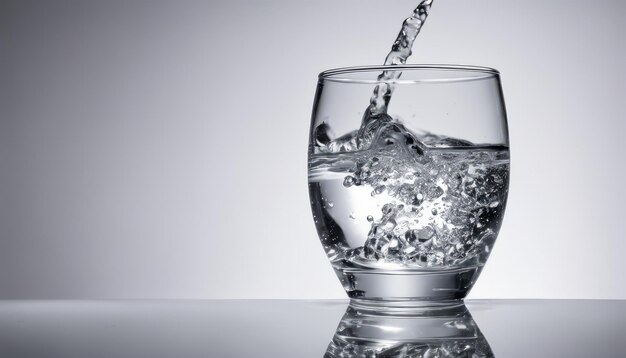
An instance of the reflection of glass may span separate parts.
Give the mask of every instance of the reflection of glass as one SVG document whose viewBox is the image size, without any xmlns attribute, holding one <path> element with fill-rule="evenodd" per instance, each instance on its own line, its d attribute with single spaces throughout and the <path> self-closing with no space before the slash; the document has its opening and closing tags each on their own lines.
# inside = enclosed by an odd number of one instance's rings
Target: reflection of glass
<svg viewBox="0 0 626 358">
<path fill-rule="evenodd" d="M 320 75 L 310 130 L 309 157 L 309 191 L 314 219 L 321 242 L 342 284 L 351 298 L 386 301 L 452 301 L 464 298 L 478 277 L 492 249 L 502 222 L 508 191 L 509 157 L 507 124 L 498 71 L 492 69 L 463 66 L 375 66 L 326 71 Z M 382 87 L 388 89 L 384 109 L 366 107 L 368 98 Z M 385 80 L 378 76 L 384 71 L 401 71 L 400 78 Z"/>
<path fill-rule="evenodd" d="M 428 310 L 416 312 L 388 309 L 377 311 L 365 306 L 360 307 L 353 302 L 348 307 L 325 354 L 324 358 L 377 357 L 417 358 L 426 357 L 432 358 L 437 357 L 494 357 L 488 342 L 479 329 L 465 305 L 450 306 L 437 310 Z"/>
</svg>

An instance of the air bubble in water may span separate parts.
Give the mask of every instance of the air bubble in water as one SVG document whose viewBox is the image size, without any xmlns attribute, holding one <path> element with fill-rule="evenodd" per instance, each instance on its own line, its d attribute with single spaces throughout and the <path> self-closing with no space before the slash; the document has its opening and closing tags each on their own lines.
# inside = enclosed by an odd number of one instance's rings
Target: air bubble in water
<svg viewBox="0 0 626 358">
<path fill-rule="evenodd" d="M 431 188 L 428 193 L 428 197 L 432 199 L 442 196 L 444 194 L 444 190 L 440 186 L 436 186 L 432 188 Z"/>
</svg>

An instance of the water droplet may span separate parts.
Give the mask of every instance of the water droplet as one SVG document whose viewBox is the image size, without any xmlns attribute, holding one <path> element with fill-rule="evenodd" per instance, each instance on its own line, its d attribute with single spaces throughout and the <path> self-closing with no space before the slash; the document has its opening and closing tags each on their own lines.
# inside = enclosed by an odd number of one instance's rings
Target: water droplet
<svg viewBox="0 0 626 358">
<path fill-rule="evenodd" d="M 437 215 L 438 213 L 437 209 L 435 208 L 434 207 L 431 211 L 433 215 Z"/>
<path fill-rule="evenodd" d="M 366 219 L 367 219 L 368 222 L 373 222 L 374 220 L 373 216 L 372 215 L 368 215 Z"/>
<path fill-rule="evenodd" d="M 355 178 L 351 176 L 346 176 L 344 180 L 343 185 L 346 187 L 350 187 L 354 185 L 355 183 Z"/>
<path fill-rule="evenodd" d="M 330 129 L 328 125 L 324 122 L 323 122 L 315 128 L 313 134 L 314 139 L 315 137 L 315 142 L 317 146 L 326 146 L 331 141 L 328 133 L 329 133 Z"/>
<path fill-rule="evenodd" d="M 330 201 L 328 201 L 327 204 L 330 208 L 333 208 L 334 206 L 334 202 Z"/>
</svg>

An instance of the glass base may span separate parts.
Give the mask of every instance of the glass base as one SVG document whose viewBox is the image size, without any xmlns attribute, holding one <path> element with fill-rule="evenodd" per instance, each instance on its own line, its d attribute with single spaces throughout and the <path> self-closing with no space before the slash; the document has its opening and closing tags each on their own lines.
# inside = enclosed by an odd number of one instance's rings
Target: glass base
<svg viewBox="0 0 626 358">
<path fill-rule="evenodd" d="M 387 307 L 394 306 L 401 308 L 422 308 L 454 305 L 466 296 L 480 274 L 482 267 L 469 267 L 450 270 L 410 271 L 394 271 L 335 268 L 336 273 L 343 285 L 349 297 L 362 304 L 373 305 L 380 304 Z"/>
</svg>

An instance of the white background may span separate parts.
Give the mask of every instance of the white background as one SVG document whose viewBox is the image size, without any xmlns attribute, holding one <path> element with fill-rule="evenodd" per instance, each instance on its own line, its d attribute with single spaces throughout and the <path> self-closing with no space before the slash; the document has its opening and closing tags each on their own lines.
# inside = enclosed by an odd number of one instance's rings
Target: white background
<svg viewBox="0 0 626 358">
<path fill-rule="evenodd" d="M 382 63 L 404 17 L 409 15 L 417 1 L 398 0 L 234 1 L 33 2 L 0 0 L 0 298 L 345 298 L 317 239 L 308 205 L 306 166 L 307 132 L 317 73 L 328 68 Z M 476 1 L 436 0 L 430 17 L 417 42 L 411 63 L 458 63 L 491 66 L 501 70 L 509 117 L 512 158 L 510 197 L 503 227 L 492 255 L 470 298 L 626 298 L 626 220 L 624 216 L 624 131 L 626 2 L 614 0 Z"/>
</svg>

